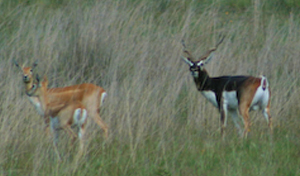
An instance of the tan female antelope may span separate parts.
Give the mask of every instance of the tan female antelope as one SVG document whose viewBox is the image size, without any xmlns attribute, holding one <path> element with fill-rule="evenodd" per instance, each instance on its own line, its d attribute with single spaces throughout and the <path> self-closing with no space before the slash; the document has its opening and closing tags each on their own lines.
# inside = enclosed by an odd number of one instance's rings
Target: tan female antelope
<svg viewBox="0 0 300 176">
<path fill-rule="evenodd" d="M 96 85 L 87 83 L 76 85 L 58 88 L 53 88 L 47 89 L 48 97 L 48 101 L 51 103 L 55 103 L 62 104 L 65 102 L 74 101 L 78 101 L 82 103 L 86 107 L 88 111 L 89 117 L 92 117 L 95 122 L 104 130 L 105 137 L 108 138 L 108 128 L 104 121 L 100 118 L 100 108 L 102 105 L 107 94 L 105 90 L 101 87 Z M 31 90 L 33 83 L 33 70 L 37 65 L 37 60 L 32 67 L 27 67 L 21 66 L 14 60 L 15 65 L 20 68 L 23 73 L 23 82 L 25 87 L 25 91 Z M 36 97 L 32 97 L 28 96 L 29 100 L 35 107 L 40 115 L 44 116 L 44 113 L 41 107 L 40 103 Z M 47 120 L 50 118 L 45 118 L 45 122 L 47 127 L 49 122 Z"/>
<path fill-rule="evenodd" d="M 87 119 L 87 111 L 83 104 L 79 101 L 75 101 L 65 102 L 61 104 L 55 103 L 49 103 L 47 90 L 48 82 L 47 78 L 45 76 L 42 83 L 37 75 L 37 83 L 33 83 L 32 88 L 26 91 L 26 94 L 31 97 L 36 97 L 39 101 L 42 109 L 44 113 L 44 118 L 50 117 L 50 123 L 51 131 L 53 134 L 53 142 L 54 148 L 58 156 L 59 160 L 61 160 L 61 158 L 57 148 L 58 134 L 58 130 L 62 129 L 69 133 L 73 137 L 72 144 L 78 136 L 80 143 L 79 154 L 81 155 L 83 151 L 84 147 L 84 139 L 85 127 Z M 76 135 L 70 127 L 76 125 L 78 128 L 78 135 Z"/>
<path fill-rule="evenodd" d="M 187 50 L 184 41 L 181 42 L 184 48 L 184 52 L 186 56 L 181 58 L 190 66 L 190 71 L 194 79 L 197 88 L 202 94 L 206 98 L 216 107 L 219 109 L 221 116 L 221 124 L 222 122 L 221 132 L 222 138 L 227 122 L 227 114 L 229 113 L 232 117 L 235 125 L 239 130 L 243 137 L 247 137 L 250 125 L 249 118 L 249 110 L 256 110 L 260 108 L 262 111 L 264 116 L 268 123 L 269 127 L 272 133 L 272 122 L 270 114 L 270 100 L 271 94 L 269 84 L 267 78 L 263 76 L 259 77 L 247 76 L 232 76 L 210 77 L 204 67 L 212 57 L 213 53 L 222 42 L 224 38 L 224 36 L 217 44 L 215 47 L 207 51 L 207 53 L 199 59 L 195 60 L 191 53 Z M 238 119 L 238 111 L 243 117 L 244 125 L 244 129 L 243 134 L 237 121 Z"/>
</svg>

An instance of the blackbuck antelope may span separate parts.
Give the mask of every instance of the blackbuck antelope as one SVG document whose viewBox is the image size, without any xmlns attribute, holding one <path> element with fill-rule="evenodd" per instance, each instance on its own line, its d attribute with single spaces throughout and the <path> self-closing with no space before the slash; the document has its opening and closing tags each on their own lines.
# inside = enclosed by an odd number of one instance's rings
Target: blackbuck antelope
<svg viewBox="0 0 300 176">
<path fill-rule="evenodd" d="M 64 87 L 47 89 L 48 99 L 49 103 L 53 103 L 62 104 L 66 102 L 73 101 L 78 101 L 82 103 L 87 109 L 89 117 L 93 118 L 94 121 L 104 130 L 104 134 L 107 139 L 108 135 L 108 127 L 105 123 L 100 116 L 100 108 L 104 101 L 107 94 L 105 90 L 101 87 L 93 84 L 87 83 L 82 83 L 84 84 L 75 85 Z M 25 87 L 25 91 L 31 90 L 34 81 L 33 74 L 34 69 L 37 65 L 37 60 L 32 67 L 27 67 L 21 66 L 14 60 L 15 65 L 22 71 L 23 75 L 23 82 Z M 37 98 L 31 96 L 27 96 L 32 104 L 34 105 L 40 115 L 44 116 L 44 112 L 41 107 L 41 104 Z M 49 118 L 44 118 L 47 127 L 49 123 Z"/>
<path fill-rule="evenodd" d="M 53 134 L 53 143 L 55 151 L 57 154 L 60 161 L 61 157 L 58 151 L 57 146 L 59 130 L 62 129 L 67 132 L 73 137 L 72 142 L 72 145 L 77 137 L 78 137 L 80 141 L 80 146 L 78 154 L 82 154 L 84 147 L 84 137 L 85 129 L 87 118 L 87 111 L 83 104 L 79 101 L 73 101 L 61 103 L 62 102 L 54 103 L 49 103 L 48 99 L 48 95 L 47 91 L 48 83 L 47 77 L 44 77 L 44 80 L 41 82 L 38 76 L 36 77 L 37 82 L 33 84 L 31 89 L 26 91 L 26 94 L 31 97 L 36 97 L 39 101 L 42 109 L 44 113 L 44 118 L 50 118 L 50 123 L 51 131 Z M 78 134 L 77 136 L 70 126 L 78 126 Z"/>
<path fill-rule="evenodd" d="M 190 67 L 190 71 L 196 85 L 197 89 L 201 92 L 204 97 L 210 101 L 213 105 L 219 109 L 221 116 L 221 136 L 224 137 L 224 132 L 227 122 L 227 114 L 230 114 L 236 127 L 238 128 L 240 133 L 243 137 L 247 137 L 248 132 L 250 129 L 249 111 L 254 110 L 261 109 L 271 131 L 272 133 L 272 121 L 270 113 L 270 101 L 271 93 L 269 85 L 267 78 L 263 76 L 259 77 L 247 76 L 230 76 L 210 77 L 208 73 L 204 67 L 209 61 L 212 57 L 213 53 L 223 41 L 224 37 L 217 43 L 215 47 L 207 51 L 205 55 L 196 60 L 194 58 L 190 52 L 186 48 L 184 41 L 182 41 L 185 56 L 182 56 L 182 58 Z M 238 113 L 243 116 L 244 127 L 244 131 L 242 132 L 238 123 Z"/>
</svg>

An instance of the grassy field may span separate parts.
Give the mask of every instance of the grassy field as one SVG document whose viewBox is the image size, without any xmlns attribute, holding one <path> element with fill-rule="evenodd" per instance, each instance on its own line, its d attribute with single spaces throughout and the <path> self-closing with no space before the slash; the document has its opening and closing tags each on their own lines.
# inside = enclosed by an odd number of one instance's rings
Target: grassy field
<svg viewBox="0 0 300 176">
<path fill-rule="evenodd" d="M 258 0 L 242 0 L 238 3 L 223 0 L 207 1 L 157 1 L 114 0 L 110 1 L 82 0 L 67 1 L 47 0 L 20 1 L 0 1 L 0 76 L 0 170 L 0 175 L 154 175 L 160 176 L 191 175 L 242 175 L 300 175 L 300 117 L 300 81 L 299 77 L 300 59 L 300 41 L 298 1 L 278 0 L 273 4 L 268 1 Z M 77 151 L 77 144 L 71 149 L 67 135 L 61 134 L 59 149 L 63 156 L 63 162 L 58 163 L 52 147 L 52 141 L 43 131 L 43 120 L 37 113 L 25 95 L 20 71 L 12 63 L 13 59 L 30 66 L 38 58 L 39 64 L 35 73 L 48 76 L 50 87 L 59 87 L 87 82 L 96 84 L 107 90 L 108 95 L 100 114 L 109 127 L 109 138 L 105 140 L 101 129 L 91 120 L 88 124 L 85 156 L 75 162 L 74 157 Z M 247 139 L 241 140 L 237 133 L 231 120 L 228 121 L 225 142 L 220 139 L 220 122 L 218 110 L 211 105 L 196 89 L 187 65 L 180 58 L 182 47 L 180 41 L 184 38 L 189 49 L 197 56 L 201 56 L 208 49 L 216 44 L 220 32 L 227 36 L 206 68 L 211 76 L 228 75 L 266 75 L 270 83 L 272 91 L 271 113 L 273 117 L 274 133 L 272 138 L 269 134 L 267 124 L 261 112 L 251 112 L 251 130 Z"/>
</svg>

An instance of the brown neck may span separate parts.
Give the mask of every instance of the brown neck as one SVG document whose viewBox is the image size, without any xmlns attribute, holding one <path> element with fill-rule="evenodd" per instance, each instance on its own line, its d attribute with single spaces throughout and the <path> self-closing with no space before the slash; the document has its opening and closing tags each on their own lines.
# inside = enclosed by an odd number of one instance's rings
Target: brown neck
<svg viewBox="0 0 300 176">
<path fill-rule="evenodd" d="M 29 87 L 30 83 L 26 83 L 28 84 L 25 84 L 26 89 L 26 93 L 28 97 L 33 97 L 37 98 L 40 103 L 41 106 L 44 112 L 46 112 L 48 101 L 48 99 L 47 92 L 43 90 L 47 90 L 42 87 L 34 88 L 32 83 Z M 35 86 L 39 86 L 37 85 L 35 84 Z"/>
<path fill-rule="evenodd" d="M 40 93 L 38 97 L 39 100 L 41 104 L 42 108 L 44 111 L 45 113 L 47 109 L 48 100 L 48 97 L 46 93 L 47 92 L 45 92 L 41 90 L 40 91 L 39 89 Z"/>
<path fill-rule="evenodd" d="M 32 88 L 33 82 L 31 81 L 32 82 L 24 83 L 25 89 L 26 92 L 30 91 Z"/>
</svg>

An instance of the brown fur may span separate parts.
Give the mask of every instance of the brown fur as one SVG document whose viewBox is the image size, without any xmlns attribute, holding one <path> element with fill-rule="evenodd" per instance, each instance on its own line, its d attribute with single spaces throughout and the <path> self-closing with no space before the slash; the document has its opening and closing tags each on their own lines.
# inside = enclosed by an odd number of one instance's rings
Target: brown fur
<svg viewBox="0 0 300 176">
<path fill-rule="evenodd" d="M 60 129 L 61 129 L 65 130 L 71 137 L 72 135 L 72 145 L 78 136 L 75 133 L 71 128 L 72 125 L 77 125 L 79 128 L 79 133 L 81 133 L 80 142 L 80 147 L 79 154 L 81 155 L 82 151 L 84 147 L 84 142 L 83 138 L 85 131 L 85 125 L 87 121 L 86 117 L 83 123 L 76 123 L 74 120 L 74 116 L 75 110 L 80 109 L 81 111 L 80 118 L 84 117 L 83 116 L 83 111 L 86 110 L 85 106 L 79 101 L 71 101 L 61 104 L 49 103 L 48 98 L 47 90 L 48 82 L 47 78 L 45 77 L 43 82 L 38 81 L 38 83 L 34 83 L 35 86 L 30 90 L 28 90 L 27 95 L 37 97 L 41 103 L 42 108 L 44 111 L 44 118 L 50 117 L 52 121 L 53 120 L 51 128 L 52 130 L 54 139 L 53 142 L 55 150 L 60 160 L 61 160 L 61 158 L 57 148 L 58 133 L 56 132 Z M 58 123 L 54 122 L 56 121 L 51 118 L 58 118 Z"/>
<path fill-rule="evenodd" d="M 71 101 L 78 101 L 82 103 L 87 109 L 89 116 L 93 118 L 93 119 L 97 124 L 99 126 L 104 130 L 104 134 L 107 139 L 108 135 L 108 127 L 105 122 L 101 118 L 99 112 L 100 107 L 102 106 L 101 97 L 106 91 L 101 87 L 93 84 L 87 83 L 82 84 L 69 86 L 65 87 L 57 88 L 51 88 L 47 90 L 49 103 L 62 104 Z M 33 70 L 37 63 L 34 64 L 33 67 L 27 67 L 21 66 L 15 61 L 16 66 L 20 68 L 23 73 L 23 77 L 27 76 L 28 81 L 23 81 L 25 87 L 25 91 L 31 90 L 33 83 Z M 35 97 L 27 97 L 34 102 L 39 102 Z M 46 128 L 47 128 L 49 123 L 48 118 L 45 118 Z"/>
</svg>

